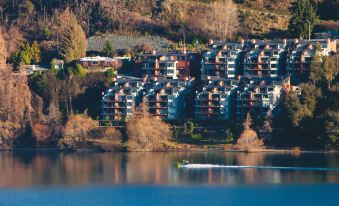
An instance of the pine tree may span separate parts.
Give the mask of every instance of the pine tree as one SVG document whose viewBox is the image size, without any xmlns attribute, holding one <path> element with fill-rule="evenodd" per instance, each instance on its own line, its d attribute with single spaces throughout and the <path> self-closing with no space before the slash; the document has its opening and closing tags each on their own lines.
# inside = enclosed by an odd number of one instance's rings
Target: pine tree
<svg viewBox="0 0 339 206">
<path fill-rule="evenodd" d="M 76 60 L 86 55 L 87 43 L 86 37 L 84 32 L 80 25 L 78 23 L 73 13 L 70 17 L 69 21 L 67 23 L 68 25 L 64 34 L 60 51 L 61 56 L 65 59 L 66 62 L 72 62 L 70 61 Z"/>
<path fill-rule="evenodd" d="M 32 55 L 32 61 L 34 64 L 42 62 L 41 61 L 41 54 L 40 47 L 37 41 L 34 41 L 31 47 Z"/>
<path fill-rule="evenodd" d="M 32 49 L 29 43 L 25 43 L 27 44 L 22 44 L 20 48 L 19 56 L 19 60 L 20 64 L 29 65 L 31 64 L 32 58 Z"/>
<path fill-rule="evenodd" d="M 308 37 L 309 29 L 312 31 L 315 25 L 319 23 L 319 18 L 316 13 L 316 9 L 311 0 L 299 0 L 294 2 L 291 8 L 291 9 L 292 16 L 289 23 L 289 27 L 288 29 L 291 37 L 301 37 L 305 38 Z"/>
<path fill-rule="evenodd" d="M 111 41 L 106 41 L 105 46 L 103 50 L 103 51 L 107 57 L 112 57 L 114 53 L 113 46 Z"/>
</svg>

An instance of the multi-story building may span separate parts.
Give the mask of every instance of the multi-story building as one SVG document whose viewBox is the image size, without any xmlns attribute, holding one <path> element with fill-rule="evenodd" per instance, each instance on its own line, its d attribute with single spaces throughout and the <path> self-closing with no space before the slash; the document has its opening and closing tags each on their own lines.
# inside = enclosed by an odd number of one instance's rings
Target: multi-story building
<svg viewBox="0 0 339 206">
<path fill-rule="evenodd" d="M 180 52 L 158 53 L 154 50 L 151 54 L 140 55 L 137 59 L 138 59 L 138 64 L 141 69 L 142 76 L 155 77 L 160 77 L 172 79 L 183 79 L 190 76 L 190 65 L 189 56 L 186 51 Z"/>
<path fill-rule="evenodd" d="M 245 53 L 244 62 L 243 74 L 244 76 L 264 78 L 270 77 L 273 78 L 278 77 L 279 71 L 279 61 L 280 55 L 282 51 L 278 49 L 272 49 L 268 46 L 263 49 L 261 49 L 251 50 Z"/>
<path fill-rule="evenodd" d="M 185 111 L 188 95 L 190 92 L 191 80 L 182 80 L 160 79 L 155 79 L 152 83 L 152 89 L 150 89 L 144 99 L 147 103 L 149 114 L 160 117 L 167 120 L 179 120 L 184 118 L 186 114 Z"/>
<path fill-rule="evenodd" d="M 250 113 L 253 119 L 259 119 L 264 118 L 269 110 L 273 111 L 274 108 L 278 105 L 280 97 L 282 86 L 282 82 L 270 79 L 265 81 L 261 80 L 244 80 L 239 88 L 237 92 L 236 99 L 236 117 L 237 121 L 242 121 L 247 115 L 247 113 Z"/>
<path fill-rule="evenodd" d="M 128 77 L 118 77 L 114 82 L 111 88 L 107 90 L 107 91 L 103 93 L 102 101 L 101 114 L 101 121 L 117 121 L 122 120 L 126 118 L 132 114 L 136 106 L 138 106 L 142 100 L 143 86 L 146 83 L 140 79 Z"/>
<path fill-rule="evenodd" d="M 221 78 L 235 78 L 238 72 L 236 68 L 239 68 L 238 61 L 239 55 L 242 50 L 243 44 L 239 43 L 226 43 L 228 44 L 221 45 L 219 44 L 211 46 L 211 50 L 204 52 L 203 55 L 201 74 L 201 78 L 204 79 L 209 76 Z"/>
<path fill-rule="evenodd" d="M 232 108 L 234 104 L 235 89 L 236 89 L 238 85 L 238 81 L 229 79 L 220 79 L 216 78 L 216 79 L 207 81 L 207 84 L 200 93 L 197 94 L 195 101 L 195 116 L 196 120 L 201 121 L 209 121 L 214 120 L 223 121 L 227 121 L 231 119 L 233 115 L 233 111 Z"/>
<path fill-rule="evenodd" d="M 311 41 L 294 39 L 296 40 L 290 42 L 288 48 L 286 49 L 287 55 L 286 72 L 292 77 L 292 81 L 298 80 L 302 80 L 308 78 L 310 70 L 310 65 L 315 55 L 326 56 L 336 52 L 336 41 L 332 41 L 329 39 L 312 39 Z"/>
</svg>

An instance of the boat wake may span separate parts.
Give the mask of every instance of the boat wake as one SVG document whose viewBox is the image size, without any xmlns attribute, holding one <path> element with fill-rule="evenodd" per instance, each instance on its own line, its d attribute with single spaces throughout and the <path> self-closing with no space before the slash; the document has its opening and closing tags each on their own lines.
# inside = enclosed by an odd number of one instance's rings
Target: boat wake
<svg viewBox="0 0 339 206">
<path fill-rule="evenodd" d="M 207 164 L 188 164 L 184 165 L 180 165 L 179 168 L 192 169 L 205 169 L 216 168 L 235 169 L 262 169 L 281 170 L 294 170 L 313 171 L 339 171 L 339 168 L 328 168 L 308 167 L 290 167 L 270 166 L 245 166 L 227 165 Z"/>
</svg>

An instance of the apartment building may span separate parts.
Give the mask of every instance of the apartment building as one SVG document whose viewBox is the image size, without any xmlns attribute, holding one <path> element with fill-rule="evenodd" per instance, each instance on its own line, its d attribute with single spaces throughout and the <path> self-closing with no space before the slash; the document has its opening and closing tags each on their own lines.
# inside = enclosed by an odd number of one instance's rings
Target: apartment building
<svg viewBox="0 0 339 206">
<path fill-rule="evenodd" d="M 132 115 L 135 108 L 139 105 L 142 100 L 143 86 L 146 83 L 141 79 L 137 78 L 125 77 L 120 76 L 114 80 L 113 84 L 110 89 L 103 93 L 101 111 L 101 121 L 117 121 L 122 120 Z"/>
<path fill-rule="evenodd" d="M 192 80 L 180 80 L 164 79 L 156 78 L 150 84 L 151 89 L 144 89 L 147 93 L 144 99 L 147 103 L 149 113 L 160 118 L 173 121 L 183 119 L 187 114 L 185 111 L 188 96 L 191 91 L 190 90 Z"/>
<path fill-rule="evenodd" d="M 204 52 L 203 55 L 202 65 L 201 72 L 201 79 L 204 79 L 209 76 L 221 78 L 235 78 L 238 72 L 236 68 L 239 68 L 239 62 L 238 64 L 239 57 L 243 47 L 243 43 L 229 43 L 221 44 L 220 42 L 217 44 L 210 45 L 210 50 Z"/>
<path fill-rule="evenodd" d="M 211 121 L 215 120 L 222 121 L 226 121 L 230 120 L 233 116 L 233 109 L 235 97 L 235 91 L 238 85 L 238 80 L 214 78 L 216 79 L 210 79 L 206 82 L 206 86 L 202 90 L 202 91 L 197 94 L 195 101 L 195 116 L 196 120 L 201 121 Z"/>
<path fill-rule="evenodd" d="M 269 110 L 273 111 L 278 104 L 280 99 L 280 96 L 282 88 L 282 81 L 270 79 L 264 80 L 243 80 L 236 95 L 236 118 L 239 123 L 246 117 L 247 113 L 250 113 L 253 119 L 259 119 L 264 118 Z"/>
<path fill-rule="evenodd" d="M 141 74 L 144 78 L 145 76 L 150 77 L 161 77 L 171 79 L 183 79 L 190 76 L 190 63 L 189 56 L 185 50 L 181 52 L 179 51 L 164 53 L 158 53 L 154 51 L 150 54 L 141 55 L 137 57 L 137 65 L 141 70 Z"/>
</svg>

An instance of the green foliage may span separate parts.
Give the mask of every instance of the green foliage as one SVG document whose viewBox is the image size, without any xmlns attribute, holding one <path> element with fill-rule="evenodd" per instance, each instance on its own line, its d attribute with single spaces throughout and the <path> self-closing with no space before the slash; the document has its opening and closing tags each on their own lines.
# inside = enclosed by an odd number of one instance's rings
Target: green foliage
<svg viewBox="0 0 339 206">
<path fill-rule="evenodd" d="M 321 91 L 313 85 L 309 84 L 302 84 L 304 85 L 300 85 L 302 91 L 301 95 L 292 92 L 287 95 L 283 105 L 283 111 L 286 116 L 287 120 L 291 122 L 293 126 L 297 127 L 298 126 L 299 126 L 301 121 L 306 118 L 312 118 L 315 110 L 318 98 L 321 96 Z"/>
<path fill-rule="evenodd" d="M 227 130 L 226 133 L 226 143 L 231 144 L 229 143 L 233 143 L 234 139 L 234 137 L 231 131 L 229 130 Z"/>
<path fill-rule="evenodd" d="M 316 9 L 312 1 L 310 0 L 299 0 L 294 2 L 291 8 L 292 17 L 289 23 L 289 27 L 288 29 L 291 37 L 301 37 L 306 38 L 308 37 L 309 25 L 310 27 L 311 32 L 312 31 L 315 25 L 319 23 L 319 17 L 317 16 Z"/>
<path fill-rule="evenodd" d="M 327 111 L 326 116 L 325 128 L 325 132 L 327 136 L 327 140 L 326 143 L 328 148 L 330 149 L 334 149 L 339 148 L 339 109 L 334 109 L 336 110 L 331 110 Z"/>
<path fill-rule="evenodd" d="M 40 63 L 41 61 L 41 54 L 40 47 L 37 41 L 34 41 L 31 47 L 32 57 L 31 62 L 34 64 Z"/>
<path fill-rule="evenodd" d="M 48 26 L 43 26 L 41 30 L 41 34 L 42 38 L 46 39 L 50 39 L 50 38 L 52 34 L 52 33 Z"/>
<path fill-rule="evenodd" d="M 22 44 L 20 48 L 19 57 L 19 64 L 30 65 L 32 60 L 33 54 L 32 56 L 32 51 L 31 47 L 29 43 L 25 43 L 27 44 Z"/>
<path fill-rule="evenodd" d="M 29 85 L 31 89 L 32 90 L 41 96 L 43 96 L 46 90 L 47 88 L 48 90 L 48 80 L 44 74 L 39 72 L 36 72 L 29 76 Z"/>
<path fill-rule="evenodd" d="M 106 41 L 105 43 L 105 47 L 103 49 L 104 54 L 108 57 L 112 57 L 114 53 L 114 51 L 113 46 L 111 41 Z"/>
<path fill-rule="evenodd" d="M 39 44 L 38 44 L 35 40 L 31 46 L 27 41 L 26 43 L 22 43 L 19 49 L 20 50 L 18 50 L 11 54 L 10 59 L 10 63 L 14 63 L 13 64 L 16 69 L 19 65 L 27 65 L 39 63 L 41 62 L 41 53 Z"/>
<path fill-rule="evenodd" d="M 193 122 L 189 121 L 185 123 L 184 126 L 185 130 L 184 128 L 184 133 L 187 134 L 192 134 L 194 131 L 195 127 Z"/>
</svg>

